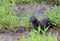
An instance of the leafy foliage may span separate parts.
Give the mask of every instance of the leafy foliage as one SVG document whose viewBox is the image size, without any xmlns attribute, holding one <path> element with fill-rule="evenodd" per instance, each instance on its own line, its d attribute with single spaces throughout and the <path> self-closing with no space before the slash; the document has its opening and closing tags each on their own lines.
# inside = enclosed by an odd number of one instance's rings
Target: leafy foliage
<svg viewBox="0 0 60 41">
<path fill-rule="evenodd" d="M 57 38 L 57 34 L 52 37 L 51 33 L 50 32 L 47 36 L 44 34 L 41 35 L 38 31 L 38 33 L 34 30 L 35 31 L 31 31 L 30 37 L 26 38 L 25 36 L 22 37 L 20 41 L 22 40 L 23 41 L 58 41 Z"/>
<path fill-rule="evenodd" d="M 9 7 L 15 4 L 13 1 L 13 0 L 10 1 L 10 0 L 0 0 L 0 1 L 2 1 L 0 2 L 0 31 L 4 31 L 4 29 L 9 29 L 9 30 L 13 30 L 16 27 L 20 26 L 20 19 L 16 15 L 12 15 L 12 13 L 9 11 Z M 12 3 L 11 2 L 12 1 Z M 1 2 L 3 2 L 1 3 Z M 3 4 L 2 4 L 3 3 Z M 14 4 L 13 3 L 14 3 Z"/>
<path fill-rule="evenodd" d="M 36 4 L 37 3 L 47 2 L 47 3 L 55 4 L 56 5 L 60 3 L 60 0 L 0 0 L 0 5 L 2 5 L 2 2 L 5 5 L 6 4 L 6 7 L 8 4 L 9 6 L 13 6 L 20 3 L 31 3 L 32 4 L 33 3 L 33 4 Z M 7 3 L 9 3 L 7 4 Z M 9 5 L 10 4 L 10 5 Z"/>
<path fill-rule="evenodd" d="M 59 4 L 60 0 L 16 0 L 16 3 L 40 3 L 45 2 L 55 5 Z"/>
<path fill-rule="evenodd" d="M 16 3 L 36 3 L 37 0 L 16 0 Z"/>
<path fill-rule="evenodd" d="M 60 26 L 60 7 L 54 6 L 56 7 L 54 7 L 51 9 L 46 10 L 45 14 L 46 12 L 46 14 L 50 19 L 50 20 L 54 25 L 59 26 Z"/>
<path fill-rule="evenodd" d="M 59 4 L 60 0 L 42 0 L 40 1 L 44 1 L 51 4 L 55 4 L 55 5 Z"/>
</svg>

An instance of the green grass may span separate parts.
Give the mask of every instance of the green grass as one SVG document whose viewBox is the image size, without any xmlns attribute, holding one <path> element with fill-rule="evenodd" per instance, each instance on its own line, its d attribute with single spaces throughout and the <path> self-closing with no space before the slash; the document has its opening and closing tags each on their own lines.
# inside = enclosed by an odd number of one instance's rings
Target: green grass
<svg viewBox="0 0 60 41">
<path fill-rule="evenodd" d="M 0 4 L 1 6 L 3 2 L 4 6 L 7 2 L 8 4 L 6 5 L 10 5 L 9 4 L 13 6 L 14 5 L 23 3 L 30 4 L 35 4 L 40 3 L 38 4 L 45 2 L 52 4 L 53 4 L 57 5 L 60 1 L 60 0 L 0 0 Z"/>
<path fill-rule="evenodd" d="M 38 1 L 36 0 L 16 0 L 16 3 L 36 3 Z"/>
<path fill-rule="evenodd" d="M 51 23 L 59 27 L 60 27 L 60 7 L 54 6 L 56 7 L 54 7 L 51 9 L 47 9 L 45 13 L 48 17 L 49 18 L 50 18 Z"/>
<path fill-rule="evenodd" d="M 45 33 L 48 28 L 45 29 L 42 33 L 42 35 L 40 32 L 41 30 L 39 25 L 38 30 L 39 31 L 37 31 L 33 29 L 34 30 L 30 32 L 30 36 L 27 37 L 23 35 L 20 40 L 21 41 L 58 41 L 57 36 L 58 38 L 58 33 L 56 33 L 56 34 L 52 36 L 51 32 L 50 32 L 46 35 Z"/>
<path fill-rule="evenodd" d="M 0 4 L 0 31 L 4 31 L 5 29 L 6 28 L 10 30 L 13 30 L 17 27 L 23 26 L 24 27 L 29 27 L 30 26 L 29 21 L 29 17 L 31 16 L 28 16 L 29 14 L 28 10 L 27 12 L 26 10 L 26 18 L 25 16 L 23 20 L 19 19 L 15 14 L 14 16 L 12 12 L 10 12 L 9 8 L 13 6 L 16 6 L 16 1 L 18 0 L 0 0 L 1 1 Z M 23 0 L 21 0 L 19 0 L 21 1 Z M 24 0 L 25 1 L 27 0 Z M 2 5 L 2 3 L 3 3 L 3 4 Z"/>
<path fill-rule="evenodd" d="M 25 3 L 30 4 L 28 3 L 33 4 L 40 3 L 38 4 L 45 2 L 49 3 L 50 4 L 57 5 L 60 1 L 60 0 L 16 0 L 17 5 L 18 4 L 21 3 Z"/>
<path fill-rule="evenodd" d="M 40 33 L 35 31 L 31 31 L 30 37 L 26 38 L 25 36 L 21 36 L 23 37 L 19 40 L 22 41 L 58 41 L 57 38 L 57 34 L 53 36 L 52 35 L 50 32 L 47 36 L 44 34 L 41 35 Z"/>
<path fill-rule="evenodd" d="M 14 28 L 20 26 L 20 20 L 16 15 L 12 15 L 12 12 L 10 12 L 9 7 L 11 6 L 15 6 L 15 2 L 14 4 L 13 0 L 12 0 L 12 4 L 10 1 L 10 0 L 0 0 L 1 1 L 0 4 L 0 31 L 4 31 L 5 29 L 6 28 L 11 30 L 16 29 Z"/>
</svg>

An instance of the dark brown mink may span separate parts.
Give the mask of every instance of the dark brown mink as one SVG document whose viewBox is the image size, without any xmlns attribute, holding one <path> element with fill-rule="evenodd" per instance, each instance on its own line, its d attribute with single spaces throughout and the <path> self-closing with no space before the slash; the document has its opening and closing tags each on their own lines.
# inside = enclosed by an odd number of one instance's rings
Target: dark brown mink
<svg viewBox="0 0 60 41">
<path fill-rule="evenodd" d="M 41 26 L 41 30 L 43 30 L 47 27 L 50 26 L 50 28 L 53 28 L 54 25 L 49 21 L 51 19 L 47 18 L 44 18 L 39 21 L 35 16 L 31 16 L 29 21 L 31 22 L 34 28 L 34 29 L 38 30 L 38 26 L 40 25 Z"/>
</svg>

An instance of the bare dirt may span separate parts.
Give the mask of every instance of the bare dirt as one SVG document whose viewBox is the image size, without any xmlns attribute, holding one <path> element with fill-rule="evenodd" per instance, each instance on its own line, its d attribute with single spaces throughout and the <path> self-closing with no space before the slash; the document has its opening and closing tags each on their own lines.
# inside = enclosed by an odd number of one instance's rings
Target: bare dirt
<svg viewBox="0 0 60 41">
<path fill-rule="evenodd" d="M 1 33 L 0 36 L 0 40 L 3 41 L 20 41 L 20 39 L 23 35 L 27 37 L 29 36 L 29 32 L 27 31 L 23 31 L 25 32 L 15 33 L 11 32 L 7 33 Z"/>
<path fill-rule="evenodd" d="M 5 33 L 7 32 L 3 33 L 0 33 L 0 40 L 3 41 L 20 41 L 20 40 L 23 35 L 27 37 L 26 38 L 30 37 L 30 31 L 24 31 L 22 32 L 16 32 L 18 33 L 11 32 Z M 55 27 L 57 28 L 52 28 L 48 30 L 47 30 L 46 34 L 50 32 L 51 32 L 52 36 L 56 35 L 58 32 L 58 41 L 60 41 L 60 28 L 59 28 Z"/>
</svg>

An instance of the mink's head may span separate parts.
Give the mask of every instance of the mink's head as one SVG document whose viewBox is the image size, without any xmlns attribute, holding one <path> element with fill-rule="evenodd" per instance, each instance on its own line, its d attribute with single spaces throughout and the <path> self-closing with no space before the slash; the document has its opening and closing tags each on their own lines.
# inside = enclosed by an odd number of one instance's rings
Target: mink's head
<svg viewBox="0 0 60 41">
<path fill-rule="evenodd" d="M 33 22 L 37 20 L 38 19 L 34 16 L 31 16 L 29 20 L 29 22 Z"/>
</svg>

